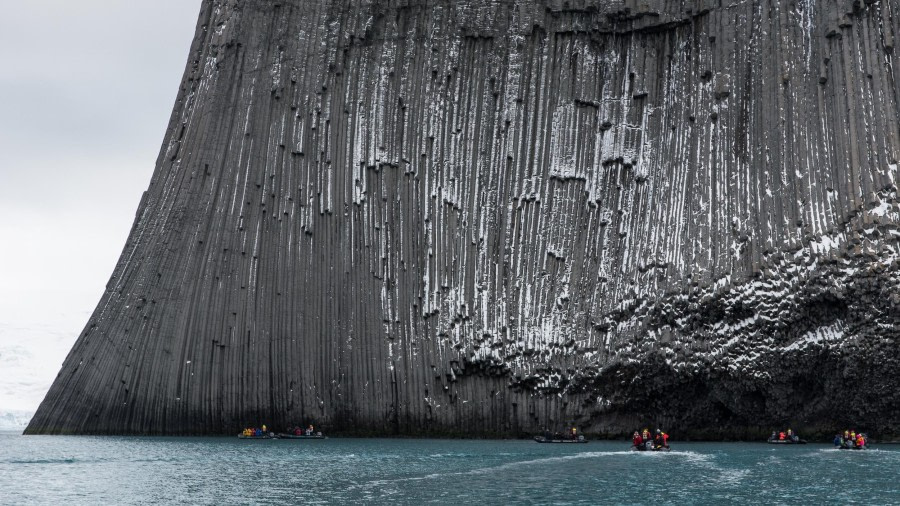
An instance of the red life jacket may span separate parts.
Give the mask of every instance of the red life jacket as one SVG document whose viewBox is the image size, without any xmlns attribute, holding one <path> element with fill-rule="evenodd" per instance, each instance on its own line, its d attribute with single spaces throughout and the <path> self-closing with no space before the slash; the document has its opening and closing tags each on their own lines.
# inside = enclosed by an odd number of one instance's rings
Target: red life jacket
<svg viewBox="0 0 900 506">
<path fill-rule="evenodd" d="M 633 445 L 636 446 L 640 446 L 643 442 L 643 440 L 641 436 L 639 435 L 633 438 Z"/>
<path fill-rule="evenodd" d="M 784 432 L 780 432 L 779 435 L 779 440 L 785 440 L 785 434 Z"/>
</svg>

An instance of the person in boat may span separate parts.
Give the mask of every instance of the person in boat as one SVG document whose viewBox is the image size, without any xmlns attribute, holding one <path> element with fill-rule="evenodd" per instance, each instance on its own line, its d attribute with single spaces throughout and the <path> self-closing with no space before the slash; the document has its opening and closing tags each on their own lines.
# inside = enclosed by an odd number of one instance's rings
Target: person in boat
<svg viewBox="0 0 900 506">
<path fill-rule="evenodd" d="M 800 439 L 798 435 L 792 431 L 793 430 L 789 428 L 787 431 L 787 437 L 789 441 L 796 443 L 798 443 Z"/>
<path fill-rule="evenodd" d="M 784 431 L 780 431 L 778 435 L 778 439 L 779 441 L 783 441 L 786 439 L 786 435 Z"/>
<path fill-rule="evenodd" d="M 639 448 L 643 445 L 644 441 L 641 435 L 638 431 L 634 431 L 632 441 L 634 447 Z"/>
<path fill-rule="evenodd" d="M 861 433 L 859 433 L 855 442 L 856 448 L 863 448 L 865 447 L 867 442 L 866 441 L 865 436 Z"/>
<path fill-rule="evenodd" d="M 296 426 L 293 432 L 295 436 L 300 436 L 302 435 L 302 431 L 300 427 L 298 426 L 297 428 Z"/>
<path fill-rule="evenodd" d="M 839 432 L 838 434 L 836 434 L 833 441 L 833 446 L 838 447 L 842 446 L 843 442 L 842 436 Z"/>
<path fill-rule="evenodd" d="M 642 448 L 647 449 L 652 449 L 653 443 L 653 439 L 649 429 L 646 428 L 641 431 L 641 437 L 643 441 Z"/>
<path fill-rule="evenodd" d="M 653 441 L 654 447 L 655 449 L 663 447 L 663 441 L 662 434 L 660 429 L 656 429 L 656 432 Z"/>
<path fill-rule="evenodd" d="M 669 447 L 668 442 L 668 434 L 664 432 L 657 428 L 653 443 L 654 449 L 660 449 Z"/>
</svg>

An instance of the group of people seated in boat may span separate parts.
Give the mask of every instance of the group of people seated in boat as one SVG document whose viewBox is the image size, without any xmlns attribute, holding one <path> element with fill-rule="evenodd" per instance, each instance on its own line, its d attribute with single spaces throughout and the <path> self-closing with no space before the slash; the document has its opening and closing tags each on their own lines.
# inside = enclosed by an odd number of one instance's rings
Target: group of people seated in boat
<svg viewBox="0 0 900 506">
<path fill-rule="evenodd" d="M 649 442 L 651 449 L 669 449 L 668 441 L 669 435 L 660 429 L 656 429 L 655 435 L 651 436 L 649 429 L 645 428 L 641 431 L 634 431 L 632 440 L 634 448 L 647 448 Z"/>
<path fill-rule="evenodd" d="M 797 443 L 800 442 L 799 436 L 789 428 L 785 431 L 773 431 L 768 440 L 769 442 L 780 441 Z"/>
<path fill-rule="evenodd" d="M 868 442 L 866 435 L 862 433 L 858 433 L 854 430 L 846 430 L 841 434 L 836 434 L 834 440 L 834 446 L 839 448 L 852 449 L 860 449 L 865 448 Z"/>
<path fill-rule="evenodd" d="M 262 425 L 261 427 L 251 427 L 243 429 L 242 436 L 249 437 L 258 437 L 267 436 L 268 434 L 266 425 Z"/>
<path fill-rule="evenodd" d="M 286 433 L 296 436 L 308 436 L 321 435 L 321 432 L 317 433 L 314 428 L 315 427 L 311 424 L 304 429 L 299 426 L 293 428 L 289 428 Z"/>
</svg>

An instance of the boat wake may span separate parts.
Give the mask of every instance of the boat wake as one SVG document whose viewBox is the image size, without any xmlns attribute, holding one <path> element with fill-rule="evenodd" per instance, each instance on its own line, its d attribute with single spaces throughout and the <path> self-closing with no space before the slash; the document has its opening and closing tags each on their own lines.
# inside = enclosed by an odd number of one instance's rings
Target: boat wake
<svg viewBox="0 0 900 506">
<path fill-rule="evenodd" d="M 810 454 L 810 456 L 814 456 L 824 454 L 853 454 L 851 455 L 860 454 L 874 455 L 879 454 L 892 454 L 898 452 L 893 452 L 870 447 L 868 447 L 862 450 L 852 449 L 828 448 L 820 449 Z"/>
<path fill-rule="evenodd" d="M 470 476 L 485 475 L 528 466 L 542 466 L 556 462 L 615 457 L 630 457 L 641 456 L 641 458 L 684 458 L 689 462 L 703 462 L 709 460 L 710 456 L 690 451 L 650 452 L 637 452 L 629 450 L 623 451 L 608 451 L 582 452 L 570 455 L 545 457 L 536 459 L 518 461 L 492 466 L 461 471 L 432 473 L 424 475 L 401 478 L 374 480 L 354 485 L 349 488 L 354 489 L 366 489 L 382 487 L 404 482 L 426 481 L 437 479 L 444 479 L 454 476 Z"/>
</svg>

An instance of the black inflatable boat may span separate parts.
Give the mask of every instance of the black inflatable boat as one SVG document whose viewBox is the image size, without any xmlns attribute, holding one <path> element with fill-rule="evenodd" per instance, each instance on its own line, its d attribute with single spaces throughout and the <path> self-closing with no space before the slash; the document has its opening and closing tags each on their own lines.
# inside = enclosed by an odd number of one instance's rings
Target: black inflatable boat
<svg viewBox="0 0 900 506">
<path fill-rule="evenodd" d="M 807 444 L 807 441 L 802 439 L 795 440 L 773 440 L 771 439 L 767 441 L 768 444 L 785 445 Z"/>
<path fill-rule="evenodd" d="M 539 443 L 586 443 L 589 441 L 584 438 L 584 436 L 580 436 L 576 439 L 554 438 L 550 438 L 543 436 L 535 436 L 534 440 Z"/>
<path fill-rule="evenodd" d="M 672 449 L 668 446 L 655 446 L 652 441 L 647 441 L 638 446 L 632 445 L 631 448 L 632 451 L 645 451 L 664 452 L 668 452 Z"/>
</svg>

